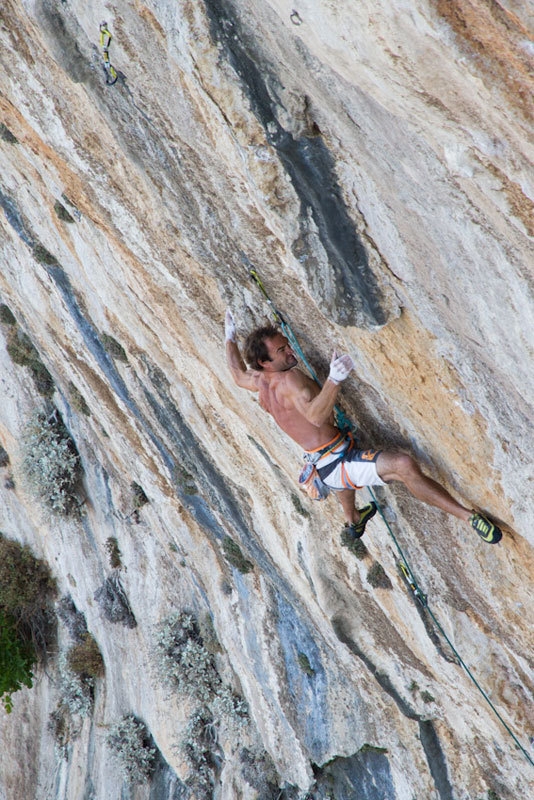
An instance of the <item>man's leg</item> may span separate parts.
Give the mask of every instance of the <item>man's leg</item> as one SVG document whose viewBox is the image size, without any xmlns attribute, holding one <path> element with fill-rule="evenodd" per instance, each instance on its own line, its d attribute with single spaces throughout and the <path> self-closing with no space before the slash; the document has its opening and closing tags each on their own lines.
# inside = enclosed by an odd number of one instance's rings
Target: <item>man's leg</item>
<svg viewBox="0 0 534 800">
<path fill-rule="evenodd" d="M 381 479 L 386 482 L 397 480 L 404 483 L 413 496 L 426 503 L 436 507 L 467 522 L 473 512 L 461 505 L 439 484 L 423 474 L 419 466 L 411 456 L 401 453 L 382 452 L 378 457 L 376 464 L 378 474 Z"/>
<path fill-rule="evenodd" d="M 355 490 L 349 489 L 343 489 L 341 490 L 336 490 L 335 494 L 337 498 L 342 506 L 345 518 L 347 524 L 354 524 L 358 523 L 360 515 L 355 506 Z"/>
<path fill-rule="evenodd" d="M 372 502 L 359 509 L 355 508 L 355 490 L 349 489 L 335 490 L 344 512 L 346 523 L 343 531 L 350 541 L 354 542 L 363 536 L 367 524 L 377 512 L 377 507 L 376 503 Z"/>
</svg>

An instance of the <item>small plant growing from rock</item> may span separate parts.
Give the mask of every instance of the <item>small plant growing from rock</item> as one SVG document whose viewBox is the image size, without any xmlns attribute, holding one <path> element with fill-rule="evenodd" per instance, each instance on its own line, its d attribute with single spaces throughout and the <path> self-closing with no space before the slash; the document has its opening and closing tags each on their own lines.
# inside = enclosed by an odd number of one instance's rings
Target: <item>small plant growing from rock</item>
<svg viewBox="0 0 534 800">
<path fill-rule="evenodd" d="M 189 613 L 172 614 L 164 620 L 160 626 L 157 637 L 157 647 L 161 672 L 164 679 L 170 683 L 174 688 L 198 701 L 204 706 L 208 707 L 214 716 L 235 722 L 238 726 L 249 715 L 244 700 L 233 693 L 230 687 L 224 684 L 216 668 L 214 657 L 205 644 L 196 618 Z"/>
<path fill-rule="evenodd" d="M 74 219 L 71 215 L 58 199 L 54 204 L 54 210 L 58 218 L 63 221 L 67 223 L 74 223 Z"/>
<path fill-rule="evenodd" d="M 110 565 L 113 569 L 117 569 L 121 568 L 122 564 L 121 554 L 119 546 L 116 537 L 109 537 L 106 542 L 106 548 L 108 552 Z"/>
<path fill-rule="evenodd" d="M 36 558 L 28 547 L 6 538 L 0 534 L 0 693 L 7 711 L 11 711 L 13 694 L 24 686 L 31 688 L 33 676 L 33 665 L 39 661 L 45 661 L 50 644 L 55 634 L 55 617 L 52 611 L 52 601 L 56 593 L 56 583 L 46 562 Z"/>
<path fill-rule="evenodd" d="M 71 739 L 72 732 L 71 727 L 71 719 L 68 710 L 63 705 L 59 705 L 50 715 L 49 721 L 47 726 L 55 741 L 55 751 L 58 758 L 67 760 L 68 756 L 68 746 Z"/>
<path fill-rule="evenodd" d="M 129 628 L 135 628 L 137 623 L 117 573 L 113 573 L 95 593 L 94 598 L 97 602 L 102 610 L 106 619 L 113 623 L 120 623 Z"/>
<path fill-rule="evenodd" d="M 85 680 L 98 678 L 103 676 L 104 672 L 104 662 L 98 645 L 91 633 L 86 632 L 79 643 L 70 648 L 67 655 L 67 662 L 71 671 Z"/>
<path fill-rule="evenodd" d="M 190 775 L 187 784 L 198 800 L 212 800 L 214 788 L 214 766 L 213 751 L 216 745 L 216 730 L 213 723 L 213 719 L 206 707 L 196 710 L 191 716 L 187 725 L 182 742 L 182 748 L 190 768 Z"/>
<path fill-rule="evenodd" d="M 28 485 L 35 495 L 40 498 L 53 513 L 64 516 L 72 515 L 79 512 L 80 505 L 78 501 L 77 492 L 82 473 L 80 458 L 75 444 L 64 424 L 60 412 L 55 409 L 43 409 L 37 412 L 28 423 L 23 438 L 23 468 Z"/>
<path fill-rule="evenodd" d="M 254 751 L 244 747 L 239 751 L 239 761 L 241 765 L 241 774 L 246 783 L 256 790 L 258 798 L 265 798 L 265 800 L 277 800 L 287 794 L 281 792 L 279 787 L 280 779 L 273 761 L 266 751 Z M 287 793 L 288 798 L 298 796 Z"/>
<path fill-rule="evenodd" d="M 134 508 L 138 510 L 145 505 L 149 503 L 148 497 L 141 486 L 137 483 L 134 480 L 131 484 L 131 488 L 133 496 L 133 502 Z"/>
<path fill-rule="evenodd" d="M 93 709 L 94 697 L 94 680 L 89 677 L 83 677 L 79 674 L 74 672 L 70 667 L 67 654 L 63 653 L 59 656 L 58 663 L 58 688 L 61 699 L 61 704 L 68 712 L 72 716 L 86 717 L 90 715 Z"/>
<path fill-rule="evenodd" d="M 303 652 L 299 652 L 297 660 L 301 669 L 307 676 L 311 677 L 315 675 L 315 671 L 312 666 L 307 655 Z"/>
<path fill-rule="evenodd" d="M 163 676 L 177 689 L 200 700 L 205 703 L 212 699 L 221 682 L 214 663 L 213 657 L 204 646 L 197 621 L 192 615 L 185 613 L 170 616 L 161 625 L 157 641 Z"/>
<path fill-rule="evenodd" d="M 165 680 L 181 693 L 198 702 L 198 706 L 191 716 L 182 743 L 182 749 L 190 767 L 190 776 L 187 783 L 198 800 L 211 800 L 217 766 L 222 758 L 216 741 L 220 726 L 237 739 L 241 728 L 248 720 L 248 709 L 244 700 L 233 693 L 230 687 L 223 682 L 217 670 L 214 657 L 205 644 L 196 618 L 186 612 L 170 616 L 162 622 L 158 631 L 157 644 L 161 672 Z"/>
<path fill-rule="evenodd" d="M 222 543 L 224 555 L 227 561 L 241 573 L 246 574 L 250 572 L 254 569 L 254 564 L 245 557 L 238 544 L 229 536 L 225 536 Z"/>
<path fill-rule="evenodd" d="M 66 595 L 57 603 L 56 607 L 57 615 L 66 627 L 74 640 L 81 643 L 87 632 L 87 625 L 84 614 L 78 611 L 70 595 Z"/>
<path fill-rule="evenodd" d="M 155 768 L 157 749 L 152 746 L 152 741 L 146 725 L 132 715 L 127 715 L 117 722 L 110 731 L 106 741 L 112 753 L 120 767 L 124 777 L 130 784 L 140 784 L 148 782 Z"/>
<path fill-rule="evenodd" d="M 420 696 L 424 703 L 431 703 L 435 702 L 435 699 L 431 693 L 425 690 L 423 690 Z"/>
<path fill-rule="evenodd" d="M 375 561 L 369 570 L 366 578 L 369 584 L 375 588 L 391 589 L 392 585 L 391 581 L 380 563 Z"/>
<path fill-rule="evenodd" d="M 13 707 L 12 695 L 24 687 L 33 688 L 33 667 L 36 661 L 35 653 L 30 643 L 24 640 L 19 634 L 14 620 L 0 611 L 0 694 L 5 710 L 10 713 Z"/>
<path fill-rule="evenodd" d="M 113 359 L 123 362 L 128 362 L 128 358 L 126 352 L 121 344 L 112 336 L 103 332 L 101 336 L 101 341 L 104 348 Z"/>
</svg>

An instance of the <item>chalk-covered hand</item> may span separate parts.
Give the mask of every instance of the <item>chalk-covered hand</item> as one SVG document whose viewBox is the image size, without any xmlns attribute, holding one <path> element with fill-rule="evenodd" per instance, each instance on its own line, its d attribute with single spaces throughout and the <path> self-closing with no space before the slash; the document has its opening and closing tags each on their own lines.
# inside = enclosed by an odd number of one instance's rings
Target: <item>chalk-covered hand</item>
<svg viewBox="0 0 534 800">
<path fill-rule="evenodd" d="M 349 355 L 343 355 L 338 357 L 336 351 L 334 351 L 330 365 L 330 370 L 328 378 L 334 383 L 337 384 L 346 379 L 351 371 L 354 367 L 354 363 L 352 359 Z"/>
<path fill-rule="evenodd" d="M 225 316 L 225 341 L 235 341 L 236 333 L 236 326 L 234 318 L 232 313 L 230 309 L 227 309 Z"/>
</svg>

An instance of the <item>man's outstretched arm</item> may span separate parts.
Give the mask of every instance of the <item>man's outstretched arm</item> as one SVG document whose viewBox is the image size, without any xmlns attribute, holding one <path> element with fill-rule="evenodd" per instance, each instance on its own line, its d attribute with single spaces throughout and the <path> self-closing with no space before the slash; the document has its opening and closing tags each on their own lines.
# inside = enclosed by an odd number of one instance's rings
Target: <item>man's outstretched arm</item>
<svg viewBox="0 0 534 800">
<path fill-rule="evenodd" d="M 258 391 L 256 376 L 255 372 L 247 368 L 244 362 L 236 342 L 236 328 L 234 319 L 230 310 L 226 310 L 225 325 L 226 355 L 227 363 L 235 383 L 241 388 L 247 389 L 251 391 Z"/>
</svg>

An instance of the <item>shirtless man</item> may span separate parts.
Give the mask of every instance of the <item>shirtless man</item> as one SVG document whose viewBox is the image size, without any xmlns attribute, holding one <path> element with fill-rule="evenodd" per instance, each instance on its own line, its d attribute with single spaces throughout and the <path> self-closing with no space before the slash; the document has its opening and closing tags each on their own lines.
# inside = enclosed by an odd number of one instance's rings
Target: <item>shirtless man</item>
<svg viewBox="0 0 534 800">
<path fill-rule="evenodd" d="M 232 312 L 227 310 L 225 322 L 226 358 L 234 381 L 239 387 L 258 393 L 260 405 L 271 414 L 281 429 L 305 450 L 305 459 L 314 463 L 323 482 L 335 491 L 343 509 L 346 522 L 345 530 L 352 539 L 361 538 L 366 524 L 376 511 L 374 502 L 359 510 L 355 506 L 355 487 L 383 485 L 392 481 L 402 481 L 413 496 L 470 524 L 485 542 L 495 544 L 503 537 L 500 529 L 484 516 L 461 505 L 439 484 L 423 474 L 411 455 L 389 451 L 357 450 L 350 441 L 335 425 L 333 412 L 340 389 L 340 383 L 347 378 L 354 365 L 350 356 L 333 354 L 328 378 L 321 388 L 297 367 L 297 359 L 286 337 L 273 325 L 254 330 L 247 338 L 244 351 L 250 369 L 246 366 L 236 342 L 236 327 Z"/>
</svg>

